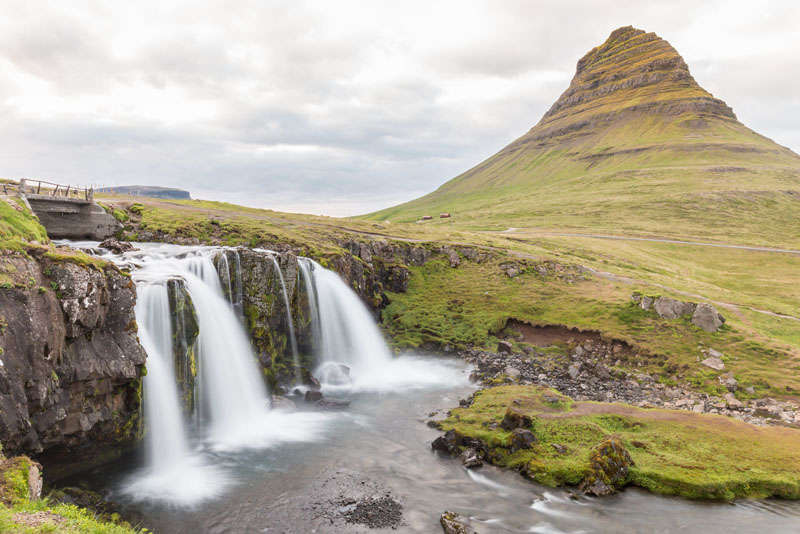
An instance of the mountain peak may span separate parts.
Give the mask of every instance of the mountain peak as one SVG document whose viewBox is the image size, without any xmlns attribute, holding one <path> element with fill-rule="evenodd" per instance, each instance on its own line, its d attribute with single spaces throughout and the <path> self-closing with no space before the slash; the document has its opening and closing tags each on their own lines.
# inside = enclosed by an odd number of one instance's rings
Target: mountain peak
<svg viewBox="0 0 800 534">
<path fill-rule="evenodd" d="M 665 40 L 653 33 L 627 26 L 613 31 L 603 44 L 592 49 L 578 61 L 575 74 L 568 88 L 553 105 L 534 129 L 546 129 L 549 136 L 553 125 L 561 129 L 567 125 L 589 121 L 594 127 L 599 119 L 608 120 L 630 112 L 656 113 L 664 116 L 677 115 L 687 112 L 709 113 L 721 118 L 736 120 L 734 113 L 723 101 L 716 99 L 697 84 L 680 54 Z"/>
</svg>

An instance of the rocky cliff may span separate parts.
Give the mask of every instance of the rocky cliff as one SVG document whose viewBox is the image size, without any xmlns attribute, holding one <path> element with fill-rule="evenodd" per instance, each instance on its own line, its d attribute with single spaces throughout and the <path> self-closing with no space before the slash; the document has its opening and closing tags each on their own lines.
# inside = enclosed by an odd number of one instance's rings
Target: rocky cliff
<svg viewBox="0 0 800 534">
<path fill-rule="evenodd" d="M 0 441 L 8 454 L 25 453 L 34 454 L 44 463 L 72 469 L 113 457 L 137 439 L 140 429 L 140 403 L 145 354 L 138 342 L 133 307 L 137 295 L 131 279 L 111 265 L 81 257 L 33 248 L 31 255 L 5 254 L 0 258 L 4 273 L 12 279 L 0 288 Z M 54 468 L 50 475 L 59 475 Z"/>
</svg>

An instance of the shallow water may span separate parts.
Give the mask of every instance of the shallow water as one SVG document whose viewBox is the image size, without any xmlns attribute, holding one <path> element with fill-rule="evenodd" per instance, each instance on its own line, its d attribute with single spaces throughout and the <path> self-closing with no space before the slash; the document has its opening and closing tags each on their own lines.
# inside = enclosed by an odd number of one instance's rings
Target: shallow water
<svg viewBox="0 0 800 534">
<path fill-rule="evenodd" d="M 261 449 L 233 451 L 205 450 L 199 452 L 225 474 L 229 485 L 219 497 L 190 508 L 176 508 L 153 503 L 127 503 L 127 513 L 158 533 L 315 532 L 373 532 L 362 526 L 333 523 L 324 513 L 347 484 L 373 484 L 389 493 L 403 505 L 404 523 L 395 532 L 441 532 L 437 519 L 444 509 L 471 516 L 479 533 L 535 532 L 540 533 L 672 533 L 679 532 L 726 533 L 787 533 L 800 531 L 800 504 L 771 500 L 715 504 L 660 497 L 634 488 L 607 498 L 571 500 L 568 492 L 531 484 L 516 473 L 485 466 L 468 472 L 458 462 L 430 450 L 430 442 L 440 433 L 424 424 L 430 411 L 449 409 L 475 389 L 467 383 L 467 367 L 458 361 L 427 361 L 399 363 L 408 378 L 413 370 L 440 378 L 428 381 L 424 388 L 410 389 L 411 383 L 396 383 L 390 388 L 360 388 L 350 392 L 341 388 L 329 395 L 353 400 L 346 412 L 326 414 L 319 428 L 314 428 L 318 441 L 299 443 L 274 442 Z M 92 483 L 111 492 L 111 497 L 126 502 L 118 490 L 138 467 L 130 459 L 89 475 Z M 297 400 L 300 410 L 309 410 L 302 400 Z M 299 420 L 311 414 L 294 414 Z"/>
</svg>

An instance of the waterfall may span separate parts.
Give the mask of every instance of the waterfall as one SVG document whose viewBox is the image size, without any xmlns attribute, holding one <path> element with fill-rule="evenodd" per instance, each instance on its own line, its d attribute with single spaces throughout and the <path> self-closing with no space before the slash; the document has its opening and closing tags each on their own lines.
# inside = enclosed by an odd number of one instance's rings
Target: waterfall
<svg viewBox="0 0 800 534">
<path fill-rule="evenodd" d="M 148 372 L 144 379 L 144 413 L 147 426 L 146 439 L 146 452 L 149 464 L 156 470 L 162 470 L 184 460 L 189 454 L 189 447 L 180 406 L 178 390 L 174 379 L 172 341 L 169 300 L 166 286 L 162 284 L 144 284 L 139 287 L 135 313 L 138 320 L 140 341 L 148 356 L 147 364 Z"/>
<path fill-rule="evenodd" d="M 351 382 L 348 375 L 352 369 L 353 377 L 359 374 L 368 375 L 386 366 L 391 360 L 391 356 L 383 338 L 367 308 L 354 291 L 335 272 L 322 268 L 319 264 L 313 263 L 313 271 L 318 309 L 320 342 L 318 346 L 318 358 L 321 363 L 317 370 L 320 381 L 333 385 L 343 385 Z"/>
<path fill-rule="evenodd" d="M 318 312 L 319 332 L 317 377 L 323 385 L 323 391 L 349 392 L 364 391 L 391 392 L 425 388 L 457 383 L 460 378 L 452 374 L 452 368 L 445 363 L 431 362 L 412 356 L 393 358 L 375 321 L 368 309 L 358 296 L 336 273 L 311 262 Z"/>
<path fill-rule="evenodd" d="M 274 270 L 277 274 L 281 285 L 283 300 L 286 312 L 290 343 L 295 371 L 295 379 L 296 383 L 301 383 L 300 368 L 300 361 L 291 310 L 284 278 L 276 257 L 272 255 Z"/>
</svg>

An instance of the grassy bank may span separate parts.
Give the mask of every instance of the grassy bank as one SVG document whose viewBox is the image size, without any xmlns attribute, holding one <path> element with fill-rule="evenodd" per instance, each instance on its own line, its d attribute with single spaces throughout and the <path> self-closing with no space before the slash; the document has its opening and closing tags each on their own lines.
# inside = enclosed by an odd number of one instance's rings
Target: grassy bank
<svg viewBox="0 0 800 534">
<path fill-rule="evenodd" d="M 799 356 L 793 348 L 765 334 L 758 337 L 751 334 L 752 326 L 735 315 L 730 315 L 725 326 L 712 334 L 692 325 L 688 317 L 671 320 L 661 318 L 652 311 L 645 311 L 630 302 L 630 295 L 635 286 L 573 270 L 566 264 L 561 266 L 561 272 L 554 263 L 526 261 L 498 257 L 482 263 L 464 262 L 455 270 L 444 260 L 435 260 L 421 267 L 413 267 L 407 293 L 390 295 L 390 303 L 383 313 L 384 321 L 391 337 L 399 346 L 412 347 L 427 343 L 458 346 L 477 345 L 493 349 L 507 321 L 511 318 L 537 325 L 562 325 L 572 328 L 597 331 L 607 338 L 625 341 L 634 348 L 633 355 L 622 358 L 621 367 L 657 375 L 665 382 L 686 382 L 712 394 L 725 393 L 716 372 L 701 365 L 702 349 L 713 348 L 725 354 L 727 371 L 732 371 L 742 387 L 753 386 L 757 394 L 786 395 L 800 389 Z M 510 279 L 505 270 L 511 263 L 523 270 L 520 275 Z M 652 288 L 644 287 L 645 292 L 652 295 Z"/>
<path fill-rule="evenodd" d="M 26 457 L 5 458 L 0 451 L 0 532 L 11 534 L 79 533 L 100 534 L 143 534 L 148 531 L 133 528 L 130 524 L 123 522 L 114 522 L 98 518 L 89 511 L 73 505 L 53 503 L 46 498 L 30 500 L 29 473 L 33 463 Z"/>
<path fill-rule="evenodd" d="M 503 386 L 479 391 L 471 407 L 454 409 L 442 425 L 443 430 L 454 429 L 463 435 L 481 439 L 490 446 L 497 465 L 523 470 L 532 479 L 548 486 L 577 485 L 588 475 L 590 455 L 597 444 L 614 435 L 621 440 L 634 462 L 628 473 L 627 484 L 638 486 L 657 493 L 701 499 L 765 498 L 772 496 L 794 499 L 800 498 L 800 430 L 776 427 L 762 428 L 721 416 L 657 409 L 641 409 L 622 404 L 574 402 L 554 391 L 533 386 Z M 511 451 L 511 433 L 498 427 L 509 407 L 532 417 L 531 429 L 539 441 L 530 449 Z"/>
</svg>

